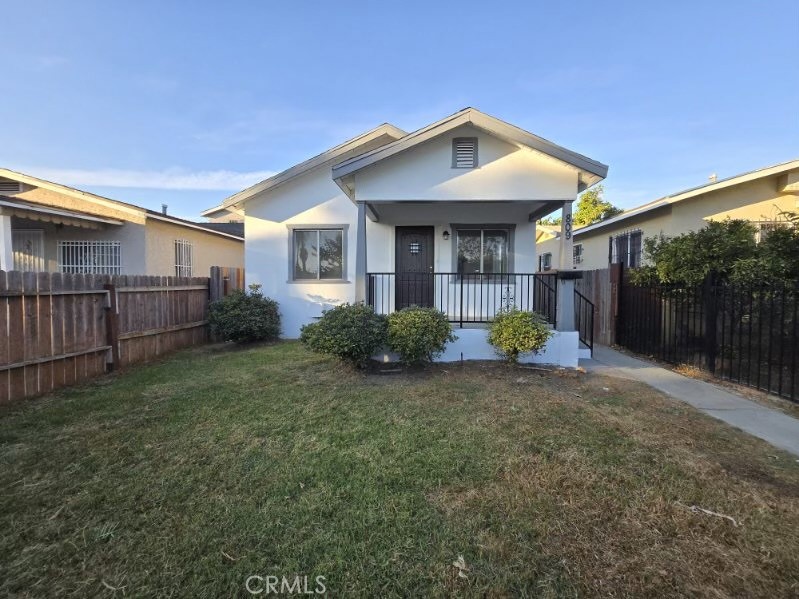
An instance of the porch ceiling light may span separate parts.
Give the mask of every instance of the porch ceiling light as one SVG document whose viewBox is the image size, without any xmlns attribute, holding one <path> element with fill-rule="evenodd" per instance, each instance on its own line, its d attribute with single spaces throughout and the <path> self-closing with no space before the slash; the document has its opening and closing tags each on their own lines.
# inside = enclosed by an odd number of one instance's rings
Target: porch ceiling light
<svg viewBox="0 0 799 599">
<path fill-rule="evenodd" d="M 450 236 L 450 232 L 449 231 L 445 229 L 443 232 L 443 238 L 445 241 L 449 240 Z"/>
</svg>

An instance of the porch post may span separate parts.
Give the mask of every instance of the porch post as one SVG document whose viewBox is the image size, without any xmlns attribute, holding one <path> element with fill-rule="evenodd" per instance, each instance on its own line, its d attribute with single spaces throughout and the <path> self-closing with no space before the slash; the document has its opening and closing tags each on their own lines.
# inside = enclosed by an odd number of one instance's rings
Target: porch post
<svg viewBox="0 0 799 599">
<path fill-rule="evenodd" d="M 559 270 L 569 270 L 573 269 L 573 242 L 572 235 L 573 231 L 572 212 L 572 202 L 566 202 L 563 206 L 562 211 L 560 245 L 560 257 L 558 265 Z"/>
<path fill-rule="evenodd" d="M 0 270 L 5 271 L 9 271 L 13 270 L 13 253 L 12 240 L 11 219 L 11 215 L 4 215 L 0 214 Z"/>
<path fill-rule="evenodd" d="M 356 246 L 355 283 L 355 298 L 356 302 L 361 302 L 366 300 L 366 283 L 367 261 L 366 232 L 366 203 L 358 200 L 357 205 L 358 212 L 357 217 Z"/>
<path fill-rule="evenodd" d="M 557 282 L 557 299 L 556 330 L 561 331 L 572 331 L 576 330 L 574 301 L 575 281 L 572 276 L 561 277 L 562 273 L 558 273 Z"/>
</svg>

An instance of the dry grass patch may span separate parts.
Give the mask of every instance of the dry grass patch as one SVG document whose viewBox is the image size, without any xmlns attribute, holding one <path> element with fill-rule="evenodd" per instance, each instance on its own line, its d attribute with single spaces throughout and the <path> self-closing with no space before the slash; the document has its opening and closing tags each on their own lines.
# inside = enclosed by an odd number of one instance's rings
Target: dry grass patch
<svg viewBox="0 0 799 599">
<path fill-rule="evenodd" d="M 423 372 L 394 375 L 363 375 L 287 343 L 235 351 L 194 350 L 94 385 L 0 411 L 0 544 L 1 592 L 6 595 L 51 596 L 120 595 L 173 595 L 241 595 L 248 574 L 323 575 L 335 595 L 604 596 L 790 596 L 799 593 L 799 466 L 791 457 L 634 382 L 578 373 L 476 363 L 435 367 Z"/>
</svg>

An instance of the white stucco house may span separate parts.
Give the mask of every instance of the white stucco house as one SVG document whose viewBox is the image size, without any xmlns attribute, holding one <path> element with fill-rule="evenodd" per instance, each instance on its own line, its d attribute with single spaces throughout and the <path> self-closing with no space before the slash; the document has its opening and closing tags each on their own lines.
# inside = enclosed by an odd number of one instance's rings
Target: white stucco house
<svg viewBox="0 0 799 599">
<path fill-rule="evenodd" d="M 557 331 L 545 350 L 535 361 L 577 366 L 579 316 L 575 313 L 573 279 L 536 273 L 536 219 L 561 207 L 563 213 L 562 255 L 571 256 L 571 205 L 579 193 L 606 177 L 607 166 L 476 110 L 467 108 L 410 134 L 386 123 L 230 197 L 209 211 L 223 210 L 240 216 L 245 222 L 245 265 L 247 282 L 262 284 L 264 293 L 280 302 L 284 337 L 297 338 L 303 325 L 319 317 L 324 309 L 342 302 L 368 301 L 378 312 L 387 313 L 412 304 L 434 306 L 447 314 L 459 337 L 441 360 L 482 359 L 495 357 L 486 340 L 486 325 L 500 309 L 513 305 L 543 313 Z"/>
</svg>

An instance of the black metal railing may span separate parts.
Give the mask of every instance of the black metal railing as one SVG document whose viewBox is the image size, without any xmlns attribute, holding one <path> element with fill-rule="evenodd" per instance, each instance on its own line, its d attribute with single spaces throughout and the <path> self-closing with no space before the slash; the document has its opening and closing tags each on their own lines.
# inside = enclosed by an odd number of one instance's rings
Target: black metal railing
<svg viewBox="0 0 799 599">
<path fill-rule="evenodd" d="M 692 286 L 658 285 L 637 286 L 624 282 L 620 287 L 617 343 L 633 351 L 654 357 L 673 364 L 687 364 L 707 371 L 717 377 L 763 390 L 799 402 L 799 351 L 797 318 L 799 307 L 799 288 L 777 284 L 745 286 L 707 283 Z"/>
<path fill-rule="evenodd" d="M 550 324 L 555 324 L 557 315 L 557 287 L 555 274 L 509 273 L 367 273 L 367 302 L 377 313 L 387 314 L 411 305 L 435 307 L 446 315 L 451 322 L 462 326 L 468 323 L 484 323 L 492 321 L 497 313 L 514 307 L 522 310 L 539 312 Z"/>
<path fill-rule="evenodd" d="M 579 336 L 579 341 L 585 345 L 593 352 L 594 334 L 594 314 L 595 306 L 588 298 L 575 289 L 574 294 L 575 323 Z"/>
</svg>

